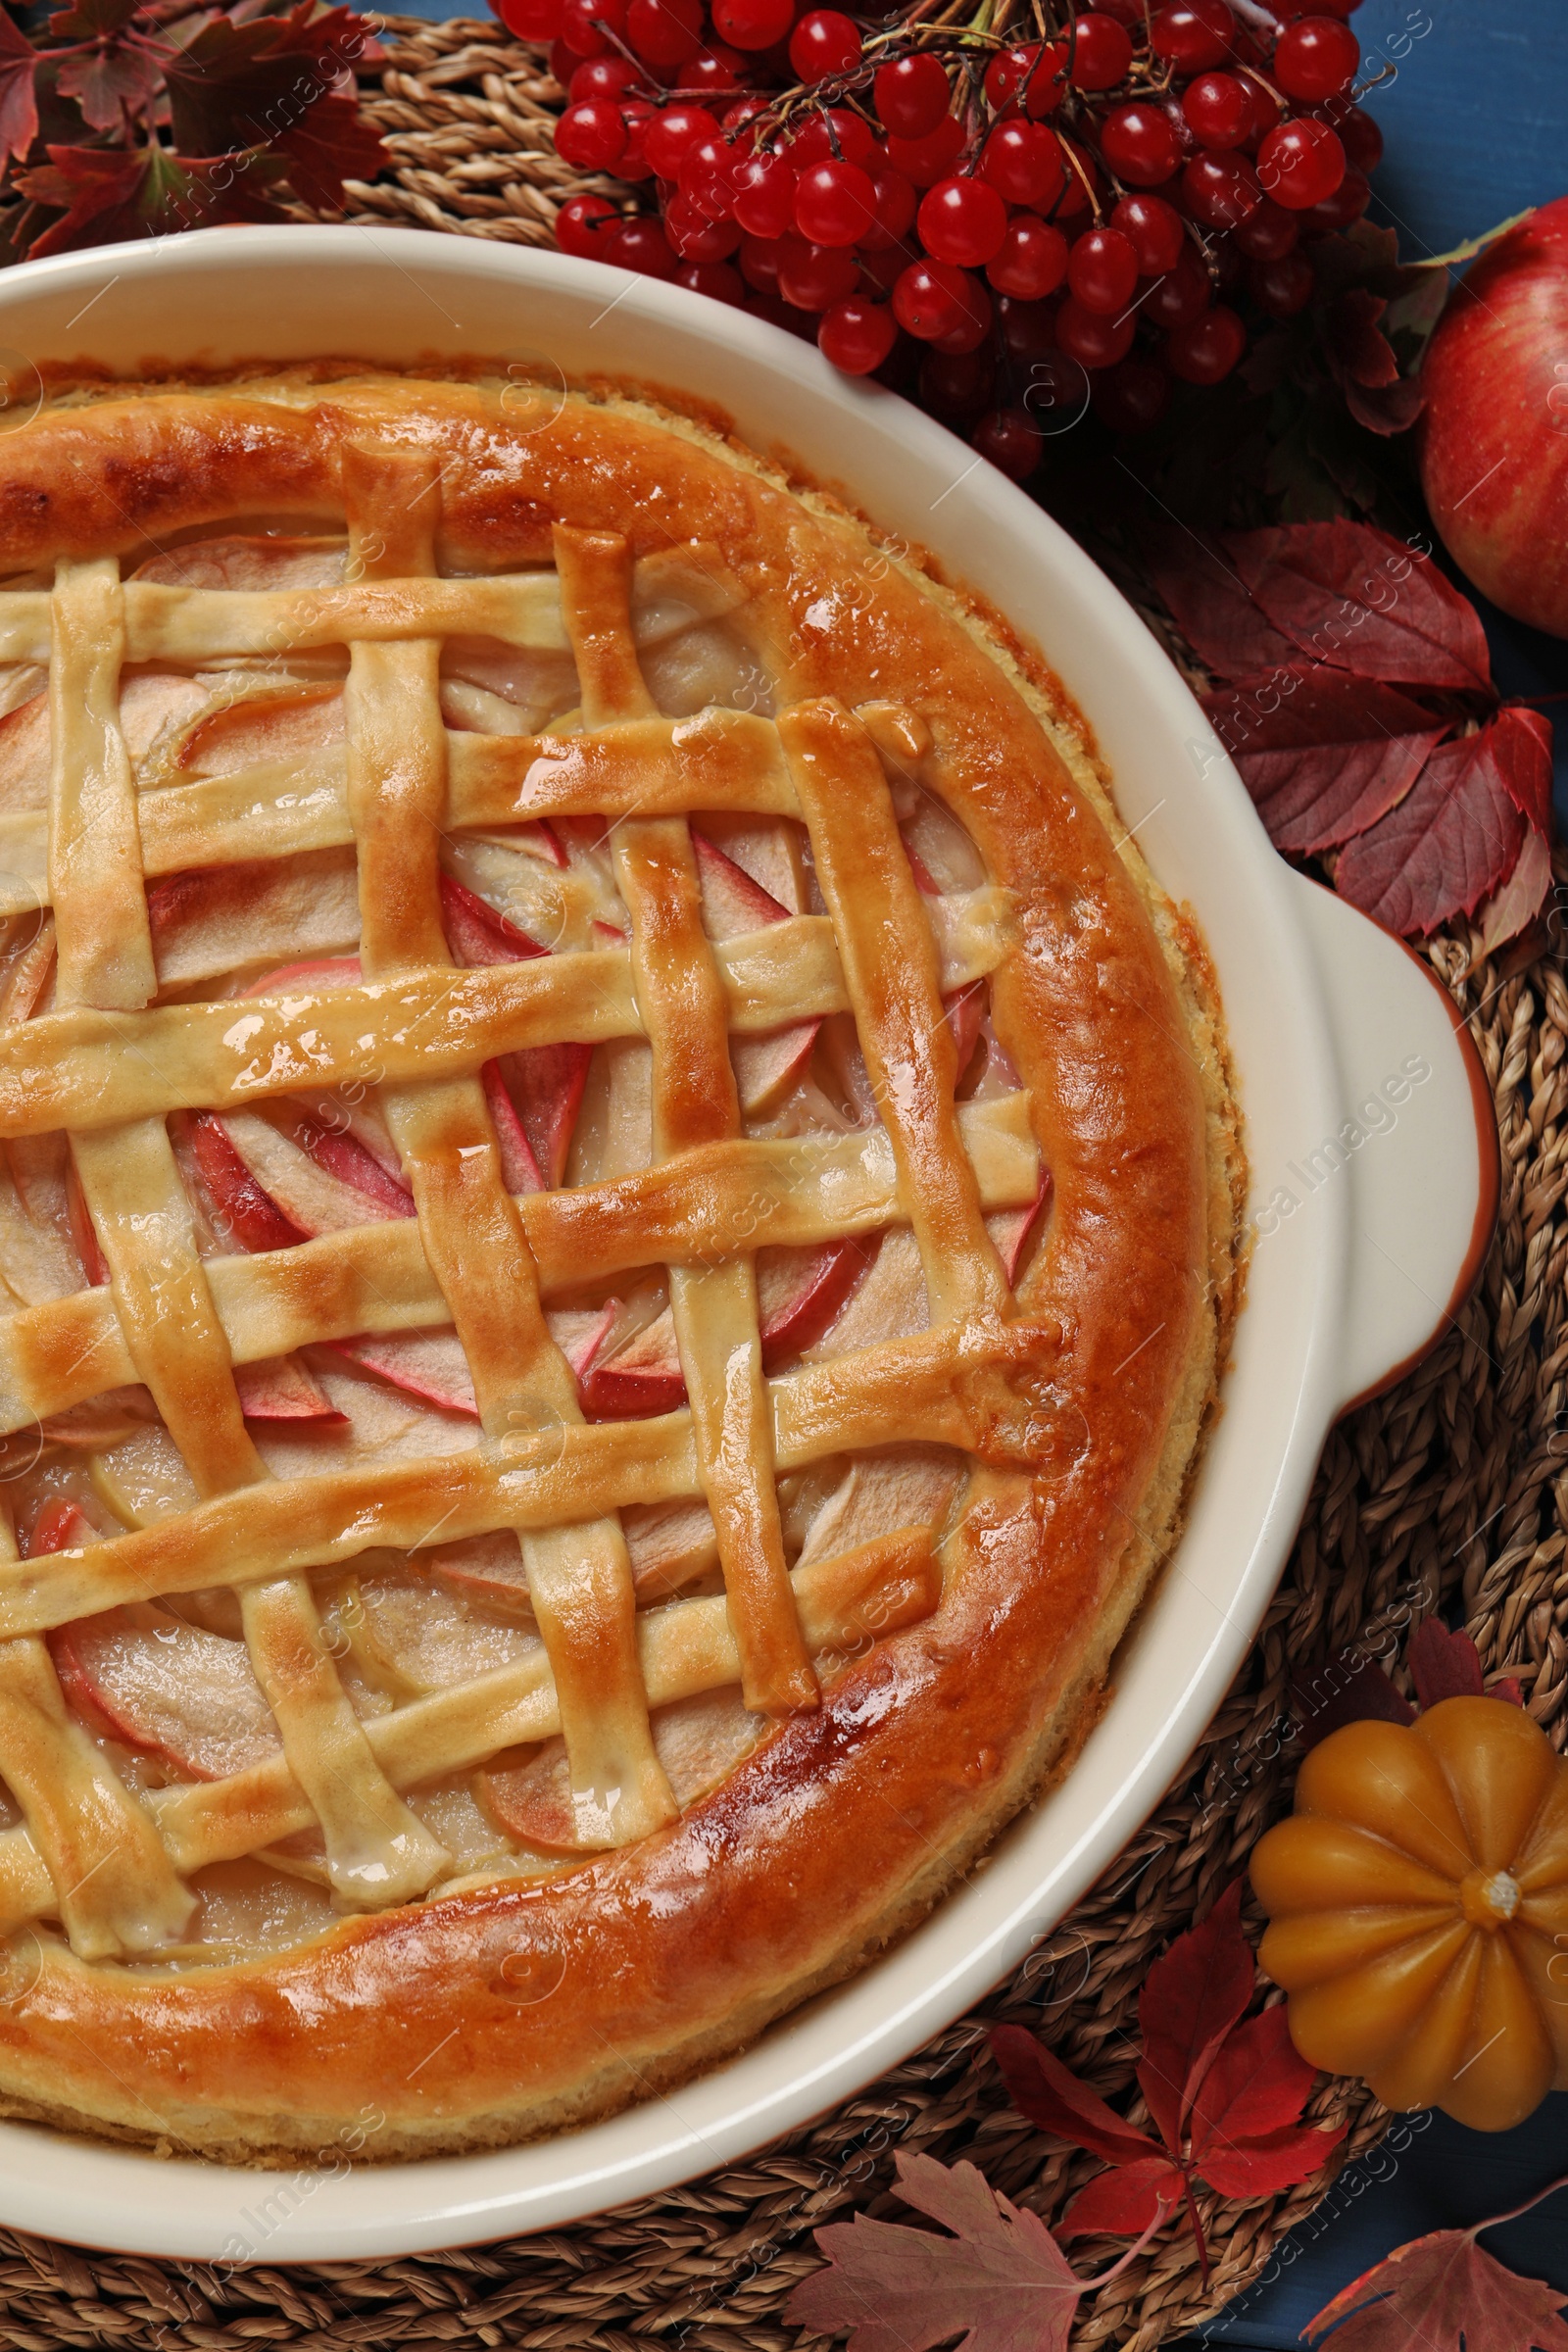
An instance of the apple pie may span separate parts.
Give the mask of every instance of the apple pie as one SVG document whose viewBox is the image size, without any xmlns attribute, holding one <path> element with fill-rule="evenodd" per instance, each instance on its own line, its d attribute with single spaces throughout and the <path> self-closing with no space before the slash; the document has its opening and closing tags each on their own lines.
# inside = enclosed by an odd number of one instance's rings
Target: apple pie
<svg viewBox="0 0 1568 2352">
<path fill-rule="evenodd" d="M 247 2163 L 348 2145 L 373 2159 L 504 2143 L 610 2111 L 736 2049 L 914 1923 L 1082 1742 L 1124 1628 L 1177 1536 L 1235 1303 L 1239 1132 L 1201 941 L 1146 871 L 1075 710 L 1035 652 L 858 517 L 703 421 L 605 385 L 558 396 L 490 371 L 390 377 L 341 366 L 199 382 L 61 382 L 0 467 L 0 2112 Z"/>
</svg>

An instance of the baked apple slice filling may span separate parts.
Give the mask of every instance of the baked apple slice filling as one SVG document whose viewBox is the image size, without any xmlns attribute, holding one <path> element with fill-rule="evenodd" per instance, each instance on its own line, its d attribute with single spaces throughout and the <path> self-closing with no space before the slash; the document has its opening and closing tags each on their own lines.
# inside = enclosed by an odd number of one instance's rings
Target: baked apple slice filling
<svg viewBox="0 0 1568 2352">
<path fill-rule="evenodd" d="M 327 646 L 126 671 L 119 710 L 151 843 L 220 816 L 221 860 L 148 872 L 147 905 L 160 1005 L 322 1004 L 362 984 L 359 874 L 347 814 L 346 655 Z M 323 1652 L 377 1763 L 440 1856 L 434 1886 L 566 1869 L 585 1848 L 524 1547 L 508 1527 L 442 1542 L 438 1523 L 424 1541 L 311 1573 Z M 121 1603 L 55 1628 L 48 1647 L 74 1722 L 152 1814 L 199 1902 L 166 1963 L 286 1946 L 325 1926 L 343 1893 L 290 1780 L 285 1739 L 235 1594 L 226 1589 Z M 770 1378 L 925 1332 L 932 1318 L 919 1253 L 897 1209 L 886 1133 L 851 1014 L 840 1005 L 729 1039 L 744 1143 L 824 1156 L 822 1185 L 882 1200 L 854 1231 L 804 1241 L 768 1239 L 780 1196 L 760 1185 L 753 1223 L 726 1247 L 752 1256 L 762 1374 Z M 418 1208 L 379 1072 L 350 1084 L 309 1084 L 172 1114 L 167 1125 L 197 1251 L 216 1281 L 242 1259 L 271 1286 L 287 1261 L 324 1268 L 333 1250 L 418 1246 Z M 397 1307 L 365 1327 L 325 1331 L 234 1363 L 240 1414 L 271 1476 L 459 1458 L 485 1446 L 476 1378 L 452 1323 Z M 935 1446 L 904 1446 L 827 1459 L 778 1482 L 787 1567 L 817 1678 L 936 1603 L 941 1544 L 964 1506 L 964 1458 Z M 903 844 L 930 924 L 954 1050 L 959 1121 L 989 1201 L 986 1225 L 1011 1286 L 1043 1227 L 1050 1178 L 1035 1159 L 1017 1076 L 991 1024 L 987 978 L 1006 914 L 967 835 L 905 761 L 889 771 Z M 676 1808 L 698 1803 L 768 1737 L 772 1719 L 746 1706 L 710 1505 L 692 1494 L 622 1505 L 653 1749 Z M 612 830 L 589 815 L 457 826 L 438 841 L 441 935 L 463 973 L 598 955 L 622 969 L 633 924 L 617 885 Z M 653 1055 L 641 1036 L 502 1051 L 477 1070 L 505 1189 L 520 1202 L 565 1192 L 613 1209 L 614 1188 L 654 1169 Z M 36 1457 L 8 1488 L 23 1556 L 90 1548 L 194 1507 L 201 1498 L 146 1390 L 123 1382 L 36 1425 Z M 663 1251 L 623 1245 L 613 1270 L 582 1283 L 550 1266 L 544 1319 L 589 1423 L 660 1419 L 689 1401 Z M 721 567 L 676 553 L 637 566 L 631 615 L 643 680 L 663 714 L 772 710 L 771 685 L 745 634 L 741 591 Z M 65 1136 L 7 1139 L 0 1167 L 0 1282 L 14 1317 L 52 1309 L 112 1278 Z M 803 823 L 715 808 L 689 820 L 703 932 L 714 948 L 788 940 L 826 911 Z M 449 739 L 577 734 L 584 689 L 571 654 L 473 634 L 444 641 L 438 697 Z M 352 571 L 342 536 L 256 529 L 172 545 L 133 575 L 152 584 L 234 592 L 341 589 Z M 22 874 L 44 875 L 51 743 L 41 673 L 0 666 L 0 845 Z M 0 1022 L 20 1024 L 54 1009 L 53 918 L 17 910 L 0 960 Z M 254 1851 L 228 1850 L 239 1814 L 265 1827 Z"/>
</svg>

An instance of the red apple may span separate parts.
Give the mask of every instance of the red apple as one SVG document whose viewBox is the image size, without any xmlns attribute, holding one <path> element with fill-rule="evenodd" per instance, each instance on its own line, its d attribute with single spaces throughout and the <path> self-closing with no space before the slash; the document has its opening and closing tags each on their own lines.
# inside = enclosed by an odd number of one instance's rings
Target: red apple
<svg viewBox="0 0 1568 2352">
<path fill-rule="evenodd" d="M 1422 487 L 1444 544 L 1474 584 L 1505 612 L 1552 634 L 1568 638 L 1568 196 L 1537 211 L 1488 250 L 1456 290 L 1432 340 L 1421 376 L 1427 397 L 1420 442 Z"/>
<path fill-rule="evenodd" d="M 233 1366 L 233 1377 L 242 1412 L 246 1419 L 269 1422 L 310 1423 L 317 1426 L 345 1424 L 347 1417 L 335 1408 L 312 1373 L 298 1356 L 290 1354 Z"/>
<path fill-rule="evenodd" d="M 64 1693 L 87 1724 L 132 1746 L 158 1754 L 196 1780 L 218 1780 L 268 1760 L 280 1746 L 273 1717 L 258 1683 L 244 1642 L 216 1636 L 171 1615 L 157 1615 L 150 1624 L 139 1623 L 132 1611 L 117 1609 L 56 1629 L 48 1640 Z"/>
</svg>

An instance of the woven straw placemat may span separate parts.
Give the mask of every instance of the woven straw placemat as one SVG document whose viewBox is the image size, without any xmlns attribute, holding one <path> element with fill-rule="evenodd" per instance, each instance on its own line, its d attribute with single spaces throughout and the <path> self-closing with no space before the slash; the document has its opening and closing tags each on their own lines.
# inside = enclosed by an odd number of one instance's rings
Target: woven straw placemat
<svg viewBox="0 0 1568 2352">
<path fill-rule="evenodd" d="M 1103 1881 L 994 1998 L 857 2099 L 744 2165 L 565 2230 L 410 2260 L 224 2270 L 94 2253 L 0 2230 L 0 2344 L 44 2352 L 65 2344 L 151 2352 L 481 2344 L 620 2352 L 670 2342 L 694 2352 L 784 2352 L 805 2342 L 779 2316 L 793 2284 L 818 2262 L 809 2232 L 858 2209 L 904 2216 L 888 2189 L 895 2148 L 976 2161 L 996 2187 L 1052 2219 L 1096 2164 L 1044 2142 L 1006 2104 L 985 2045 L 985 2024 L 1004 2017 L 1037 2028 L 1067 2062 L 1119 2104 L 1133 2083 L 1137 1996 L 1152 1960 L 1241 1872 L 1260 1831 L 1288 1807 L 1296 1757 L 1290 1689 L 1348 1648 L 1395 1667 L 1412 1624 L 1458 1599 L 1489 1674 L 1517 1674 L 1532 1711 L 1562 1746 L 1568 1687 L 1568 1352 L 1562 1286 L 1568 1250 L 1568 992 L 1559 937 L 1533 961 L 1483 959 L 1478 935 L 1462 925 L 1436 936 L 1427 956 L 1467 1018 L 1494 1095 L 1502 1156 L 1500 1227 L 1476 1295 L 1428 1358 L 1390 1395 L 1352 1415 L 1330 1436 L 1293 1556 L 1255 1645 L 1187 1773 Z M 362 97 L 393 156 L 382 181 L 351 184 L 349 219 L 548 245 L 556 206 L 585 187 L 620 196 L 619 184 L 572 172 L 554 156 L 551 122 L 562 96 L 536 57 L 492 23 L 391 21 Z M 1329 2190 L 1325 2178 L 1245 2207 L 1200 2196 L 1214 2267 L 1205 2288 L 1189 2232 L 1175 2227 L 1080 2311 L 1073 2344 L 1150 2352 L 1216 2311 L 1260 2275 L 1280 2234 L 1306 2217 Z M 1361 2085 L 1323 2084 L 1309 2113 L 1349 2124 L 1341 2162 L 1369 2150 L 1390 2119 Z"/>
</svg>

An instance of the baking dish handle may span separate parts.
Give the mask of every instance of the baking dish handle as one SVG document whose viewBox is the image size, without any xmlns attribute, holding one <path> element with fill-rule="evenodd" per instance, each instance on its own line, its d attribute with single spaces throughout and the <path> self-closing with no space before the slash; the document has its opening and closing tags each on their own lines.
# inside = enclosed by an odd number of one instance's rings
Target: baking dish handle
<svg viewBox="0 0 1568 2352">
<path fill-rule="evenodd" d="M 1447 992 L 1412 951 L 1324 887 L 1293 873 L 1291 880 L 1319 975 L 1338 1069 L 1341 1124 L 1287 1165 L 1279 1194 L 1256 1203 L 1253 1217 L 1260 1234 L 1295 1201 L 1330 1184 L 1345 1185 L 1349 1208 L 1339 1392 L 1342 1412 L 1388 1388 L 1435 1345 L 1470 1293 L 1491 1243 L 1498 1205 L 1499 1152 L 1492 1093 L 1475 1048 Z"/>
</svg>

